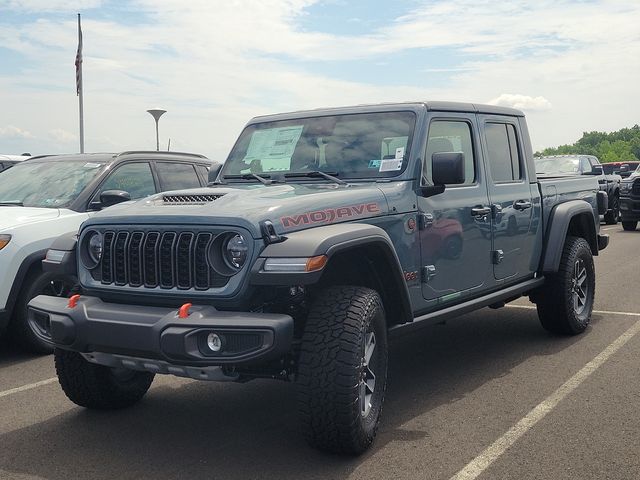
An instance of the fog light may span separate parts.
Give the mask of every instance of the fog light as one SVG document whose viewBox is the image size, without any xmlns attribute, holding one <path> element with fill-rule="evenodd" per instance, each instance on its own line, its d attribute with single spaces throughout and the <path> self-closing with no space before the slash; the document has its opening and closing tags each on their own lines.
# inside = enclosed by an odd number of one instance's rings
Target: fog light
<svg viewBox="0 0 640 480">
<path fill-rule="evenodd" d="M 207 337 L 207 345 L 210 350 L 214 352 L 219 352 L 222 348 L 222 340 L 220 336 L 218 334 L 214 333 L 210 333 Z"/>
</svg>

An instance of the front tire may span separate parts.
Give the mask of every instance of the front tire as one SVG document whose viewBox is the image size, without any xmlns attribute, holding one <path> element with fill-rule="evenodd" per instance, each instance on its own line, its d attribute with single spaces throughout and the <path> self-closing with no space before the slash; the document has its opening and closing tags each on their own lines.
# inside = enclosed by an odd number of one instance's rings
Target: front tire
<svg viewBox="0 0 640 480">
<path fill-rule="evenodd" d="M 123 369 L 116 369 L 90 363 L 83 358 L 79 353 L 56 348 L 54 352 L 55 366 L 60 385 L 68 398 L 77 405 L 90 409 L 109 410 L 125 408 L 136 403 L 143 397 L 150 387 L 154 378 L 154 374 Z"/>
<path fill-rule="evenodd" d="M 623 229 L 626 231 L 635 231 L 637 227 L 637 221 L 624 221 L 623 219 L 622 223 Z"/>
<path fill-rule="evenodd" d="M 544 287 L 536 294 L 538 315 L 543 328 L 553 333 L 571 335 L 582 333 L 589 325 L 595 297 L 595 268 L 590 247 L 586 240 L 582 238 L 569 236 L 565 242 L 558 272 L 546 277 Z"/>
<path fill-rule="evenodd" d="M 297 380 L 299 414 L 306 438 L 311 446 L 334 453 L 359 454 L 365 451 L 372 443 L 377 432 L 386 388 L 388 356 L 387 334 L 384 309 L 380 297 L 376 291 L 363 287 L 343 286 L 328 288 L 321 292 L 311 306 L 304 330 L 301 347 Z"/>
</svg>

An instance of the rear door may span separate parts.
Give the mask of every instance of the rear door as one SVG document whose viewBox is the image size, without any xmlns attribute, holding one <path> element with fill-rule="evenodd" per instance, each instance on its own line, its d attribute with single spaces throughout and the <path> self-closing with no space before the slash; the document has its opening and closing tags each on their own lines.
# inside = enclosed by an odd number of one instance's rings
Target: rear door
<svg viewBox="0 0 640 480">
<path fill-rule="evenodd" d="M 465 158 L 465 182 L 460 185 L 448 185 L 443 193 L 429 197 L 418 197 L 418 207 L 422 218 L 420 234 L 422 265 L 422 289 L 424 299 L 444 303 L 475 295 L 493 286 L 492 266 L 490 262 L 491 240 L 491 220 L 487 187 L 481 160 L 480 146 L 475 115 L 470 113 L 444 113 L 430 119 L 422 173 L 422 186 L 432 186 L 431 162 L 433 153 L 452 151 L 463 153 Z"/>
<path fill-rule="evenodd" d="M 492 229 L 492 249 L 491 256 L 494 276 L 497 280 L 516 279 L 529 275 L 531 271 L 531 261 L 534 251 L 536 236 L 532 224 L 533 202 L 528 174 L 524 160 L 524 152 L 519 125 L 516 118 L 480 115 L 479 120 L 482 129 L 483 149 L 489 179 L 488 186 L 493 218 Z"/>
</svg>

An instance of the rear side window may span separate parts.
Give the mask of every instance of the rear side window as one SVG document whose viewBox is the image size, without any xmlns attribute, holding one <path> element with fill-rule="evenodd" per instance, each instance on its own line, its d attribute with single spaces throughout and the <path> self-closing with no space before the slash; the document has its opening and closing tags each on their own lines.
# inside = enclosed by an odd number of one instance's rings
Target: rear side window
<svg viewBox="0 0 640 480">
<path fill-rule="evenodd" d="M 476 177 L 474 156 L 470 124 L 464 121 L 446 120 L 436 120 L 430 123 L 425 156 L 423 172 L 423 183 L 429 185 L 433 185 L 432 176 L 432 156 L 434 153 L 449 152 L 463 152 L 465 161 L 465 181 L 462 185 L 470 185 L 474 183 Z"/>
<path fill-rule="evenodd" d="M 208 179 L 209 169 L 209 167 L 202 165 L 196 165 L 196 169 L 197 169 L 201 176 L 205 181 L 205 183 Z"/>
<path fill-rule="evenodd" d="M 162 191 L 196 188 L 201 186 L 199 178 L 193 165 L 181 163 L 157 162 L 156 165 L 156 169 L 159 176 L 161 188 Z"/>
<path fill-rule="evenodd" d="M 510 182 L 522 180 L 521 164 L 517 142 L 517 137 L 515 128 L 512 124 L 498 123 L 487 123 L 485 126 L 485 135 L 487 146 L 489 166 L 492 179 L 496 182 Z"/>
<path fill-rule="evenodd" d="M 144 162 L 134 163 L 126 164 L 116 169 L 109 177 L 99 191 L 102 192 L 109 190 L 121 190 L 129 193 L 132 199 L 138 199 L 156 193 L 155 185 L 149 163 Z"/>
</svg>

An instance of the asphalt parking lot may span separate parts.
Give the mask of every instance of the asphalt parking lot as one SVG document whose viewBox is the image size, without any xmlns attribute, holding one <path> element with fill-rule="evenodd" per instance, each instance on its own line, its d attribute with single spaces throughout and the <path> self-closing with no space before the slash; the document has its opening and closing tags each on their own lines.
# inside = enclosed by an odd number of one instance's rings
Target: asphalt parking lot
<svg viewBox="0 0 640 480">
<path fill-rule="evenodd" d="M 612 236 L 610 247 L 597 258 L 597 299 L 592 325 L 581 337 L 555 338 L 540 328 L 535 311 L 525 298 L 501 310 L 485 309 L 396 341 L 392 348 L 390 380 L 382 423 L 374 448 L 360 458 L 329 456 L 308 448 L 298 433 L 293 384 L 258 381 L 238 385 L 199 382 L 159 376 L 147 396 L 134 408 L 110 413 L 84 411 L 66 399 L 55 379 L 52 358 L 23 355 L 4 345 L 0 346 L 0 479 L 173 479 L 177 478 L 254 479 L 348 478 L 409 479 L 636 479 L 640 478 L 640 268 L 640 232 L 625 232 L 619 226 L 602 228 Z"/>
</svg>

